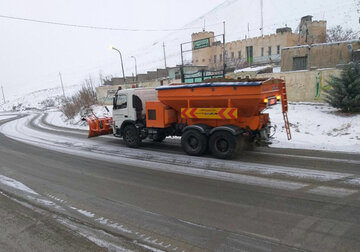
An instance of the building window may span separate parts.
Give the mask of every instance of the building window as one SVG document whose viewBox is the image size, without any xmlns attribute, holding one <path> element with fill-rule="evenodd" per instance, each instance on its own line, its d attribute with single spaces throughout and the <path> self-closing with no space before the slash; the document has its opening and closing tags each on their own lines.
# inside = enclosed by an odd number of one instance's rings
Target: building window
<svg viewBox="0 0 360 252">
<path fill-rule="evenodd" d="M 269 46 L 268 49 L 268 54 L 270 57 L 272 52 L 271 51 L 271 46 Z"/>
<path fill-rule="evenodd" d="M 261 56 L 264 56 L 264 48 L 262 46 L 261 51 Z"/>
<path fill-rule="evenodd" d="M 219 57 L 219 61 L 222 62 L 222 56 L 224 55 L 220 54 Z"/>
<path fill-rule="evenodd" d="M 214 63 L 216 63 L 216 55 L 214 55 Z"/>
<path fill-rule="evenodd" d="M 198 61 L 199 60 L 196 60 L 196 64 Z"/>
<path fill-rule="evenodd" d="M 241 59 L 241 51 L 238 51 L 238 58 Z"/>
<path fill-rule="evenodd" d="M 234 57 L 234 52 L 231 52 L 231 58 L 233 61 Z"/>
<path fill-rule="evenodd" d="M 205 59 L 202 59 L 202 62 L 205 62 Z"/>
<path fill-rule="evenodd" d="M 247 46 L 246 48 L 246 52 L 247 62 L 250 64 L 254 63 L 253 62 L 253 46 Z"/>
<path fill-rule="evenodd" d="M 280 54 L 280 45 L 277 45 L 277 54 Z"/>
<path fill-rule="evenodd" d="M 293 71 L 300 70 L 306 70 L 307 68 L 307 56 L 302 56 L 304 57 L 293 57 Z"/>
</svg>

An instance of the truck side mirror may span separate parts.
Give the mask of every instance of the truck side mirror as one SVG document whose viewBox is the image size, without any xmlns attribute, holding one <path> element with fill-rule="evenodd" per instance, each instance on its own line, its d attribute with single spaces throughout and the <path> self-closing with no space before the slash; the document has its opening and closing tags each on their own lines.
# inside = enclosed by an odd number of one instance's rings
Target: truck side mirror
<svg viewBox="0 0 360 252">
<path fill-rule="evenodd" d="M 113 107 L 115 110 L 116 106 L 116 100 L 117 96 L 114 96 L 113 101 Z"/>
</svg>

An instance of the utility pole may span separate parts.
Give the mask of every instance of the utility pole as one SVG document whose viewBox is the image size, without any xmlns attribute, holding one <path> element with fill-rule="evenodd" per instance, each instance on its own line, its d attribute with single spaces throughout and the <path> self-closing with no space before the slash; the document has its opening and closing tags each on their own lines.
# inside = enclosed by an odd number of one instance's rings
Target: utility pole
<svg viewBox="0 0 360 252">
<path fill-rule="evenodd" d="M 132 59 L 133 57 L 135 64 L 135 70 L 136 82 L 138 79 L 137 65 L 136 57 L 135 56 L 131 56 Z"/>
<path fill-rule="evenodd" d="M 247 26 L 248 32 L 248 38 L 250 38 L 250 33 L 249 22 Z"/>
<path fill-rule="evenodd" d="M 223 77 L 225 77 L 226 67 L 226 52 L 225 31 L 226 31 L 225 28 L 225 21 L 223 21 Z"/>
<path fill-rule="evenodd" d="M 62 76 L 60 72 L 59 71 L 59 75 L 62 89 L 64 100 L 66 98 L 65 95 L 63 83 Z"/>
<path fill-rule="evenodd" d="M 5 105 L 6 102 L 4 93 L 3 86 L 1 86 L 3 99 Z"/>
<path fill-rule="evenodd" d="M 225 41 L 225 21 L 223 21 L 223 29 L 224 39 L 224 43 Z"/>
<path fill-rule="evenodd" d="M 121 64 L 122 73 L 124 82 L 125 85 L 126 82 L 126 78 L 125 76 L 123 62 L 122 55 L 119 49 L 116 48 L 112 46 L 110 48 L 113 50 L 117 51 L 119 53 Z"/>
<path fill-rule="evenodd" d="M 261 32 L 261 36 L 263 36 L 263 0 L 260 0 L 261 15 L 261 29 L 260 27 Z"/>
<path fill-rule="evenodd" d="M 163 41 L 163 49 L 164 59 L 165 69 L 167 69 L 166 57 L 165 48 L 165 44 Z"/>
</svg>

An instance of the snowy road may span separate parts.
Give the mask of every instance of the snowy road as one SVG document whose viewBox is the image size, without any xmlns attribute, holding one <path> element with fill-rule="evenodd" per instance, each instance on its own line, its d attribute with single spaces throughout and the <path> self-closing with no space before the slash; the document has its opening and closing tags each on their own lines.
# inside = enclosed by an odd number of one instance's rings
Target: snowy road
<svg viewBox="0 0 360 252">
<path fill-rule="evenodd" d="M 253 152 L 247 152 L 232 161 L 217 160 L 210 157 L 190 157 L 183 154 L 176 139 L 168 139 L 162 144 L 144 143 L 142 150 L 127 149 L 120 140 L 108 135 L 88 140 L 86 131 L 56 127 L 46 122 L 45 115 L 33 114 L 3 124 L 0 128 L 0 159 L 0 190 L 11 197 L 52 213 L 56 221 L 77 232 L 99 246 L 116 250 L 158 249 L 168 251 L 208 250 L 227 251 L 247 250 L 254 251 L 288 251 L 300 249 L 318 251 L 355 250 L 360 248 L 360 242 L 357 238 L 360 233 L 360 154 L 262 148 Z"/>
</svg>

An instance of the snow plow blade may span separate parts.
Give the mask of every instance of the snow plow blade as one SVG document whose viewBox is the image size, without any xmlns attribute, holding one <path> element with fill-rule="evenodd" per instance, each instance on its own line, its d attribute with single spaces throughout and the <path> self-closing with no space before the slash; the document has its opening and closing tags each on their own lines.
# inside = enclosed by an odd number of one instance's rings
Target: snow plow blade
<svg viewBox="0 0 360 252">
<path fill-rule="evenodd" d="M 89 126 L 89 131 L 88 138 L 94 137 L 97 136 L 109 134 L 113 133 L 112 124 L 112 117 L 110 117 L 98 118 L 94 116 L 95 117 L 85 117 L 84 120 L 86 120 L 88 122 Z"/>
</svg>

